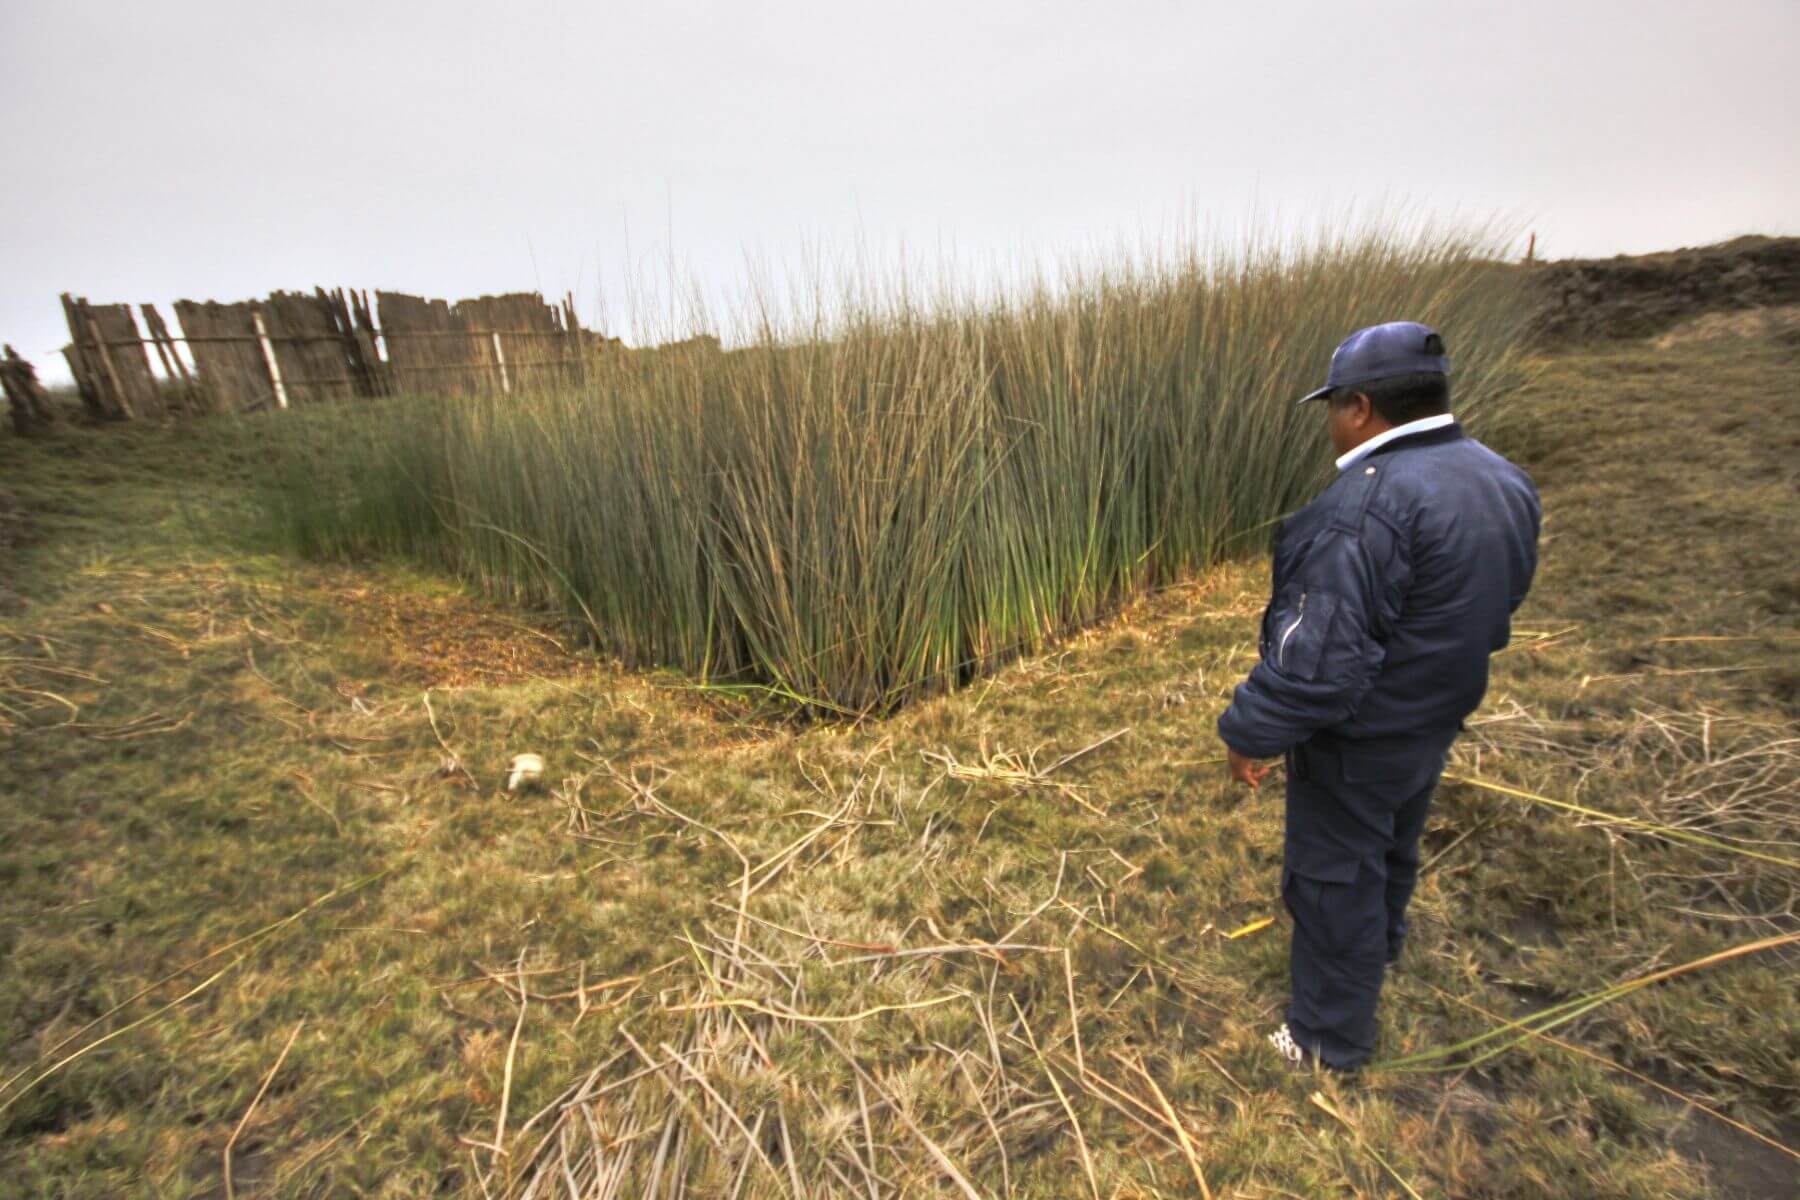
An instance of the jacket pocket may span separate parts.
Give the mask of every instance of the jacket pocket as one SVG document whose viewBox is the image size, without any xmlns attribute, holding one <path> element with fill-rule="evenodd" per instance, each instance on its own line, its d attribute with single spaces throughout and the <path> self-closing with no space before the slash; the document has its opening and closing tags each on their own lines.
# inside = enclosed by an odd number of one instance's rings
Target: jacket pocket
<svg viewBox="0 0 1800 1200">
<path fill-rule="evenodd" d="M 1290 869 L 1284 872 L 1282 898 L 1299 934 L 1317 950 L 1335 957 L 1351 952 L 1359 940 L 1359 920 L 1352 910 L 1355 897 L 1354 874 L 1348 880 L 1324 879 L 1312 874 Z"/>
<path fill-rule="evenodd" d="M 1362 865 L 1360 859 L 1331 841 L 1289 834 L 1284 846 L 1284 869 L 1287 874 L 1302 876 L 1321 883 L 1350 884 L 1356 880 Z"/>
<path fill-rule="evenodd" d="M 1293 605 L 1278 613 L 1271 623 L 1268 657 L 1274 667 L 1283 674 L 1300 680 L 1314 680 L 1317 676 L 1339 601 L 1335 593 L 1319 591 L 1311 592 L 1302 591 Z"/>
</svg>

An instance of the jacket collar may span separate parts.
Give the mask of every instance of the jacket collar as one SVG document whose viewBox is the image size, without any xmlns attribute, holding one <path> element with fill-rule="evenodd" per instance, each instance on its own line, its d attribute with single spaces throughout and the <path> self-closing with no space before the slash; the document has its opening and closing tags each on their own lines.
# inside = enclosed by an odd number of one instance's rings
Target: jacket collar
<svg viewBox="0 0 1800 1200">
<path fill-rule="evenodd" d="M 1438 444 L 1444 442 L 1458 440 L 1464 436 L 1461 427 L 1450 414 L 1438 414 L 1394 427 L 1362 443 L 1336 460 L 1337 469 L 1342 471 L 1366 458 L 1382 453 L 1392 448 L 1403 439 L 1410 445 Z"/>
</svg>

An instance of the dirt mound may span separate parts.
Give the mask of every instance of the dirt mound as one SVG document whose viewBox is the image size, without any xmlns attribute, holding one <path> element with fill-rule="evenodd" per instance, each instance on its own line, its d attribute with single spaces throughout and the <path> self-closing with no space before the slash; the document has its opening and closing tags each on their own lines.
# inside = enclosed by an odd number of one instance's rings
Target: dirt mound
<svg viewBox="0 0 1800 1200">
<path fill-rule="evenodd" d="M 1759 340 L 1776 340 L 1800 347 L 1800 303 L 1781 306 L 1711 312 L 1685 320 L 1657 337 L 1653 344 L 1659 349 L 1666 349 L 1692 342 L 1740 338 Z"/>
<path fill-rule="evenodd" d="M 1701 314 L 1779 307 L 1800 303 L 1800 238 L 1744 237 L 1712 246 L 1609 259 L 1557 261 L 1530 268 L 1543 302 L 1534 329 L 1539 340 L 1549 343 L 1655 336 Z"/>
</svg>

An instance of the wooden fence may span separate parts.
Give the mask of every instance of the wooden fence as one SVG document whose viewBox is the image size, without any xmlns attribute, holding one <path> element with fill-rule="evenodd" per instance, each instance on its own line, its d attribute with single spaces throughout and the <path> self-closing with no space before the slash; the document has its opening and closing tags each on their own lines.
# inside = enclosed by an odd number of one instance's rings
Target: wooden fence
<svg viewBox="0 0 1800 1200">
<path fill-rule="evenodd" d="M 182 333 L 174 335 L 153 305 L 141 304 L 142 330 L 127 304 L 96 305 L 65 293 L 62 300 L 71 340 L 64 352 L 86 409 L 93 418 L 116 420 L 291 406 L 320 400 L 422 391 L 453 394 L 517 389 L 583 380 L 594 355 L 620 346 L 619 341 L 581 328 L 570 296 L 554 307 L 535 292 L 488 296 L 453 303 L 390 292 L 369 293 L 318 288 L 312 294 L 275 292 L 266 299 L 232 303 L 177 301 L 173 307 Z"/>
</svg>

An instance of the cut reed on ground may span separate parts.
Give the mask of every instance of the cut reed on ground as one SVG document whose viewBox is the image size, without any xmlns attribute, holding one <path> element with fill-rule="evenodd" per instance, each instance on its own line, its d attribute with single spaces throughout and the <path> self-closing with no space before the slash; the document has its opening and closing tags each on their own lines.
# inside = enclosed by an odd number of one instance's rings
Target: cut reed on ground
<svg viewBox="0 0 1800 1200">
<path fill-rule="evenodd" d="M 440 565 L 504 595 L 560 604 L 628 665 L 672 665 L 706 686 L 744 690 L 823 712 L 866 714 L 950 686 L 1233 552 L 1261 549 L 1275 518 L 1307 499 L 1329 465 L 1315 415 L 1292 402 L 1317 383 L 1340 336 L 1363 323 L 1408 317 L 1435 323 L 1451 343 L 1458 412 L 1479 414 L 1508 388 L 1525 305 L 1487 235 L 1383 229 L 1338 239 L 1215 251 L 1193 246 L 962 300 L 927 300 L 904 278 L 825 289 L 800 317 L 773 317 L 774 304 L 749 303 L 722 351 L 705 345 L 607 356 L 580 389 L 470 398 L 417 397 L 280 415 L 266 504 L 288 544 L 312 555 L 398 554 Z"/>
</svg>

